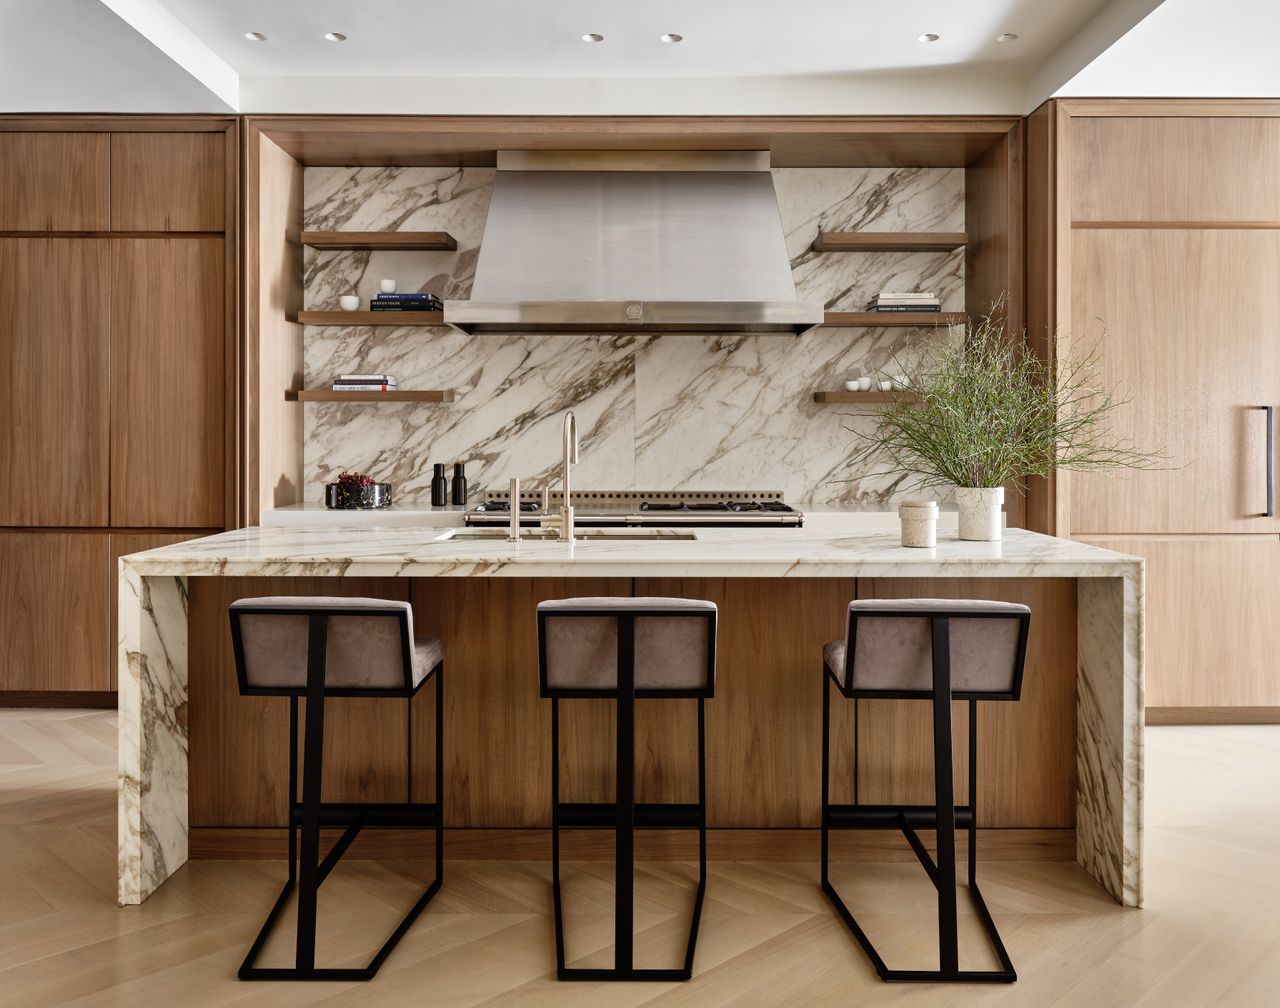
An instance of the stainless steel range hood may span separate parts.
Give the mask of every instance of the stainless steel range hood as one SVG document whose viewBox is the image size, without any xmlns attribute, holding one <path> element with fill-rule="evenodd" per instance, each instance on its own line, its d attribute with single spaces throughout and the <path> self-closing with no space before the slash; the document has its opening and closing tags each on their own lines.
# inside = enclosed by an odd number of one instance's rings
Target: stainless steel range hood
<svg viewBox="0 0 1280 1008">
<path fill-rule="evenodd" d="M 797 301 L 767 151 L 666 151 L 604 152 L 500 151 L 471 300 L 444 302 L 444 321 L 465 333 L 582 333 L 605 334 L 659 332 L 770 333 L 797 334 L 823 321 L 823 304 Z"/>
</svg>

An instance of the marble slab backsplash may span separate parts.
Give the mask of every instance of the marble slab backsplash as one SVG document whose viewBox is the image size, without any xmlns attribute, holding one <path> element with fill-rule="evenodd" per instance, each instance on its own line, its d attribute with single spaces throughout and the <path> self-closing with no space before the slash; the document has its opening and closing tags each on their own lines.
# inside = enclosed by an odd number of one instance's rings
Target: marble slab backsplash
<svg viewBox="0 0 1280 1008">
<path fill-rule="evenodd" d="M 303 377 L 307 388 L 325 388 L 337 372 L 389 372 L 407 389 L 454 389 L 454 404 L 307 404 L 304 425 L 305 500 L 323 500 L 323 485 L 343 469 L 360 469 L 392 483 L 400 500 L 428 498 L 432 462 L 465 461 L 474 500 L 486 489 L 503 489 L 513 475 L 534 489 L 558 474 L 563 410 L 577 412 L 582 447 L 575 486 L 586 489 L 780 490 L 789 501 L 864 510 L 895 506 L 895 487 L 871 461 L 854 468 L 846 461 L 860 443 L 849 428 L 871 432 L 874 417 L 812 402 L 814 391 L 841 388 L 844 379 L 914 361 L 947 336 L 945 330 L 916 333 L 906 328 L 820 328 L 804 336 L 645 335 L 641 336 L 464 335 L 442 328 L 306 327 Z M 814 253 L 809 248 L 817 230 L 964 231 L 964 170 L 959 168 L 794 169 L 773 170 L 798 295 L 837 310 L 860 310 L 880 289 L 939 291 L 945 312 L 964 310 L 964 253 Z M 469 296 L 492 183 L 491 168 L 306 168 L 304 225 L 307 230 L 448 230 L 458 241 L 457 252 L 341 252 L 306 250 L 305 307 L 336 310 L 340 294 L 374 297 L 381 277 L 395 278 L 400 291 L 425 290 L 449 299 Z"/>
</svg>

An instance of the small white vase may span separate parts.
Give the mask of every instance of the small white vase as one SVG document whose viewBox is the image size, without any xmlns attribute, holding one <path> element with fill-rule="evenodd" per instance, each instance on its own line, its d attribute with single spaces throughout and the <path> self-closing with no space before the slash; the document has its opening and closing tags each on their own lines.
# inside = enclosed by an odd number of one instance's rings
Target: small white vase
<svg viewBox="0 0 1280 1008">
<path fill-rule="evenodd" d="M 999 541 L 1002 537 L 1002 508 L 1004 497 L 1004 488 L 963 488 L 956 488 L 955 497 L 958 506 L 959 538 L 963 540 L 982 541 Z"/>
</svg>

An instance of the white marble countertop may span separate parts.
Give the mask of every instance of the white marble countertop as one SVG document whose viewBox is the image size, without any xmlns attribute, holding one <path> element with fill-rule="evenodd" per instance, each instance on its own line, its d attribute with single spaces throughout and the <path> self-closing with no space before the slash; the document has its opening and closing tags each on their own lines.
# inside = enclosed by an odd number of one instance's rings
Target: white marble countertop
<svg viewBox="0 0 1280 1008">
<path fill-rule="evenodd" d="M 896 523 L 891 527 L 844 530 L 837 528 L 767 529 L 742 528 L 681 530 L 697 538 L 606 538 L 576 542 L 571 546 L 556 541 L 456 538 L 451 530 L 416 528 L 246 528 L 133 554 L 121 561 L 140 575 L 190 575 L 515 576 L 519 577 L 636 575 L 772 577 L 879 576 L 1117 577 L 1139 574 L 1142 560 L 1092 546 L 1011 528 L 1000 543 L 972 542 L 942 534 L 935 549 L 902 548 Z"/>
</svg>

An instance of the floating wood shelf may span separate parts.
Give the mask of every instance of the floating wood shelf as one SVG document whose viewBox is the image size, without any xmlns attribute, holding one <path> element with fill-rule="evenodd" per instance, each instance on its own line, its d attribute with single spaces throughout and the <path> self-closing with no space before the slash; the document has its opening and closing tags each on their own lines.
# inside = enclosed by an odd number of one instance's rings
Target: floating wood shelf
<svg viewBox="0 0 1280 1008">
<path fill-rule="evenodd" d="M 307 402 L 348 402 L 385 403 L 426 402 L 443 403 L 454 402 L 455 394 L 454 390 L 406 390 L 381 392 L 373 391 L 357 391 L 321 390 L 300 390 L 286 391 L 285 395 L 286 401 Z"/>
<path fill-rule="evenodd" d="M 453 251 L 457 249 L 457 240 L 447 232 L 435 231 L 411 232 L 341 232 L 306 231 L 302 233 L 302 243 L 307 246 L 320 249 L 352 251 L 392 250 L 415 251 Z"/>
<path fill-rule="evenodd" d="M 342 311 L 304 311 L 290 317 L 290 321 L 307 325 L 392 326 L 404 327 L 409 326 L 433 326 L 438 327 L 444 325 L 443 312 L 421 311 Z"/>
<path fill-rule="evenodd" d="M 965 324 L 966 318 L 964 312 L 867 312 L 826 312 L 822 324 L 826 326 L 897 327 L 922 328 Z"/>
<path fill-rule="evenodd" d="M 814 393 L 814 401 L 818 403 L 855 403 L 871 405 L 918 401 L 919 397 L 913 393 L 902 391 L 881 391 L 877 390 L 852 392 L 844 390 L 834 390 L 832 391 L 818 391 Z"/>
<path fill-rule="evenodd" d="M 819 232 L 812 245 L 813 252 L 932 252 L 953 251 L 964 246 L 968 240 L 965 232 Z"/>
</svg>

